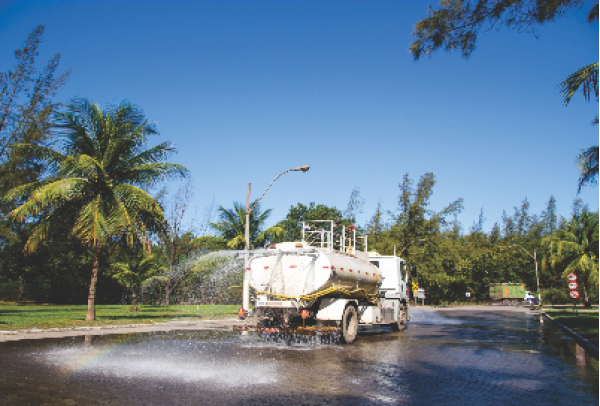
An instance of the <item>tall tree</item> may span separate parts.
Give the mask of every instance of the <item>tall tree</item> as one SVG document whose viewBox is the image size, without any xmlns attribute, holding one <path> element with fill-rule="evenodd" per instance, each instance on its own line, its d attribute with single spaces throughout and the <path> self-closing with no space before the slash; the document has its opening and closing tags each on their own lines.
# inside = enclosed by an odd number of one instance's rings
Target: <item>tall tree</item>
<svg viewBox="0 0 600 406">
<path fill-rule="evenodd" d="M 342 212 L 339 209 L 321 204 L 317 204 L 311 201 L 307 206 L 301 203 L 291 207 L 284 220 L 280 221 L 277 226 L 282 228 L 284 232 L 278 239 L 282 241 L 300 241 L 302 237 L 302 229 L 301 222 L 305 221 L 322 220 L 332 220 L 340 225 L 344 223 Z M 347 220 L 346 225 L 351 224 Z"/>
<path fill-rule="evenodd" d="M 363 207 L 365 200 L 360 196 L 360 187 L 355 187 L 352 191 L 349 199 L 346 211 L 344 213 L 344 217 L 352 224 L 356 223 L 358 215 L 362 214 Z"/>
<path fill-rule="evenodd" d="M 226 209 L 222 206 L 219 206 L 219 221 L 216 223 L 210 223 L 211 228 L 217 232 L 220 238 L 227 242 L 227 246 L 231 249 L 243 249 L 245 245 L 245 234 L 246 212 L 245 206 L 235 201 L 233 209 Z M 250 204 L 250 207 L 254 207 L 249 216 L 250 223 L 249 244 L 250 248 L 254 248 L 258 244 L 266 243 L 271 238 L 275 236 L 280 235 L 283 231 L 282 227 L 274 226 L 264 229 L 264 225 L 271 212 L 270 208 L 261 213 L 259 204 L 255 201 Z"/>
<path fill-rule="evenodd" d="M 383 248 L 382 244 L 387 238 L 384 236 L 389 228 L 387 223 L 384 217 L 385 214 L 382 208 L 381 200 L 377 205 L 376 210 L 367 223 L 365 229 L 368 238 L 367 242 L 370 247 L 379 247 L 379 249 Z"/>
<path fill-rule="evenodd" d="M 412 181 L 408 174 L 404 174 L 403 183 L 399 185 L 401 192 L 399 198 L 399 202 L 398 213 L 395 217 L 395 223 L 394 227 L 400 242 L 405 246 L 414 240 L 440 231 L 440 227 L 447 224 L 446 217 L 451 215 L 458 214 L 463 210 L 463 201 L 462 197 L 447 206 L 439 212 L 432 212 L 428 209 L 435 182 L 435 177 L 433 173 L 426 173 L 420 179 L 415 190 L 412 186 Z"/>
<path fill-rule="evenodd" d="M 394 217 L 394 223 L 391 230 L 391 234 L 394 244 L 399 244 L 397 253 L 405 259 L 409 270 L 413 264 L 412 257 L 419 244 L 425 242 L 425 247 L 419 250 L 419 257 L 424 258 L 424 250 L 435 250 L 440 241 L 441 228 L 447 225 L 446 217 L 460 213 L 463 207 L 463 199 L 458 199 L 438 212 L 434 212 L 428 209 L 435 182 L 434 173 L 426 173 L 420 179 L 415 190 L 408 173 L 404 175 L 402 184 L 399 185 L 400 189 L 398 212 Z M 434 272 L 440 272 L 440 267 L 429 267 L 437 270 Z"/>
<path fill-rule="evenodd" d="M 541 217 L 544 229 L 544 234 L 550 235 L 557 229 L 558 225 L 558 219 L 556 213 L 556 200 L 553 195 L 551 195 L 548 202 L 546 210 L 542 212 Z"/>
<path fill-rule="evenodd" d="M 19 149 L 27 152 L 39 162 L 46 164 L 49 175 L 43 179 L 14 188 L 7 195 L 7 199 L 23 203 L 10 214 L 17 222 L 32 218 L 37 221 L 26 243 L 25 249 L 30 252 L 64 226 L 77 238 L 89 246 L 93 253 L 93 261 L 86 320 L 94 320 L 96 287 L 99 270 L 99 261 L 102 248 L 119 239 L 130 246 L 141 243 L 146 235 L 146 231 L 158 231 L 163 229 L 165 220 L 160 205 L 143 189 L 169 176 L 176 175 L 184 176 L 187 170 L 182 166 L 161 161 L 175 150 L 167 141 L 147 149 L 146 144 L 148 136 L 157 134 L 155 127 L 147 120 L 142 111 L 133 105 L 125 102 L 103 110 L 97 105 L 86 99 L 75 100 L 60 117 L 57 130 L 63 144 L 60 150 L 33 144 L 22 144 Z"/>
<path fill-rule="evenodd" d="M 61 54 L 56 54 L 40 72 L 36 66 L 36 59 L 44 31 L 44 25 L 39 25 L 31 32 L 22 47 L 14 52 L 16 63 L 12 70 L 0 73 L 0 196 L 4 195 L 11 188 L 21 184 L 31 182 L 39 177 L 43 167 L 30 161 L 26 155 L 17 153 L 13 147 L 19 143 L 42 143 L 48 138 L 52 115 L 60 105 L 52 100 L 53 95 L 67 80 L 70 70 L 62 74 L 57 73 Z M 26 234 L 28 225 L 15 224 L 9 220 L 7 214 L 15 207 L 0 197 L 0 246 L 7 246 L 13 244 L 22 244 L 22 236 Z"/>
<path fill-rule="evenodd" d="M 471 234 L 482 234 L 483 232 L 484 224 L 486 219 L 484 216 L 484 211 L 483 206 L 480 210 L 480 212 L 477 223 L 474 222 L 471 228 L 470 227 Z"/>
<path fill-rule="evenodd" d="M 19 178 L 31 179 L 33 169 L 41 170 L 27 163 L 26 156 L 15 154 L 14 145 L 21 143 L 40 143 L 47 138 L 51 122 L 50 118 L 60 105 L 51 100 L 55 93 L 65 82 L 69 76 L 70 70 L 58 75 L 57 71 L 60 60 L 60 54 L 56 54 L 40 72 L 35 65 L 38 49 L 45 30 L 44 25 L 38 25 L 29 35 L 22 47 L 15 51 L 16 64 L 13 69 L 0 74 L 0 167 L 1 191 L 4 192 L 19 182 Z"/>
<path fill-rule="evenodd" d="M 167 222 L 165 231 L 161 236 L 161 240 L 164 245 L 169 264 L 169 270 L 172 271 L 174 266 L 178 261 L 180 256 L 188 254 L 191 246 L 189 242 L 195 238 L 192 231 L 184 227 L 184 218 L 193 194 L 192 184 L 188 181 L 180 186 L 173 197 L 164 202 L 160 202 L 163 208 Z"/>
<path fill-rule="evenodd" d="M 416 38 L 409 48 L 415 59 L 419 59 L 422 55 L 429 55 L 441 48 L 448 51 L 459 50 L 466 58 L 474 51 L 478 34 L 502 27 L 528 31 L 533 31 L 536 25 L 554 21 L 577 10 L 585 2 L 581 0 L 441 0 L 437 9 L 429 8 L 428 17 L 416 23 L 413 34 Z M 588 21 L 597 20 L 598 8 L 597 4 L 588 12 Z"/>
</svg>

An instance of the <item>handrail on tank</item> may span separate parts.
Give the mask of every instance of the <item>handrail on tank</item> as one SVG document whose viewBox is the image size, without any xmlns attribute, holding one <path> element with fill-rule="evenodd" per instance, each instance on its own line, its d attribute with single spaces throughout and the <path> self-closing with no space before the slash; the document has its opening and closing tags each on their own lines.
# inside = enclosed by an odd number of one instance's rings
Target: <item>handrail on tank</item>
<svg viewBox="0 0 600 406">
<path fill-rule="evenodd" d="M 365 254 L 368 250 L 367 239 L 367 235 L 358 235 L 356 231 L 356 227 L 351 226 L 351 231 L 346 229 L 346 225 L 337 225 L 334 220 L 310 220 L 301 222 L 302 228 L 302 242 L 314 247 L 325 248 L 329 250 L 335 250 L 337 244 L 339 252 L 355 254 L 357 249 L 357 242 L 360 238 Z M 318 227 L 318 225 L 311 223 L 330 223 L 329 230 L 324 227 Z M 349 232 L 350 233 L 348 247 L 346 235 Z M 336 245 L 336 236 L 339 236 L 339 241 Z M 335 228 L 342 229 L 336 233 Z"/>
</svg>

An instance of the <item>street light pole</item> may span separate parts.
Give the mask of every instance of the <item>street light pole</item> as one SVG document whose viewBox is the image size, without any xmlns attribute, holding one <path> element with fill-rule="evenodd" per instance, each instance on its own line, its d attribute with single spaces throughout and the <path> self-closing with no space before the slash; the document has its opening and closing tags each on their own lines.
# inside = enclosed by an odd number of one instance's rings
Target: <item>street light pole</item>
<svg viewBox="0 0 600 406">
<path fill-rule="evenodd" d="M 243 290 L 243 302 L 242 309 L 244 310 L 244 314 L 249 308 L 249 283 L 247 275 L 249 258 L 249 230 L 250 226 L 249 224 L 250 210 L 249 206 L 250 202 L 250 193 L 251 185 L 252 184 L 248 183 L 246 203 L 245 230 L 245 252 L 244 261 L 243 284 L 242 286 Z"/>
<path fill-rule="evenodd" d="M 250 207 L 250 183 L 248 183 L 246 206 L 245 229 L 245 256 L 243 278 L 243 283 L 242 287 L 243 291 L 243 302 L 242 307 L 244 311 L 244 315 L 249 309 L 249 279 L 247 275 L 248 269 L 250 242 L 249 243 L 250 235 L 250 215 L 256 206 L 277 179 L 286 173 L 292 171 L 299 171 L 306 172 L 311 168 L 306 165 L 290 169 L 289 169 L 279 174 L 269 185 L 262 194 L 256 201 L 252 207 Z"/>
<path fill-rule="evenodd" d="M 517 246 L 524 250 L 528 255 L 532 257 L 535 263 L 536 281 L 537 285 L 538 299 L 538 303 L 541 308 L 541 299 L 540 288 L 539 279 L 538 268 L 537 255 L 536 250 L 533 251 L 533 255 L 523 247 L 519 244 L 515 244 L 510 246 L 507 248 L 512 248 L 516 246 Z"/>
</svg>

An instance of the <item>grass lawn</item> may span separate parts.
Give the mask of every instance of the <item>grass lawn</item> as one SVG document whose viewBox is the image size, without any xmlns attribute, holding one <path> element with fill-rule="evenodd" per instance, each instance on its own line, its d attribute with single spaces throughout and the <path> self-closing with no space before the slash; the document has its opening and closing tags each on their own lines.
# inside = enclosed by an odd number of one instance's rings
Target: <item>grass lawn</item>
<svg viewBox="0 0 600 406">
<path fill-rule="evenodd" d="M 0 309 L 0 330 L 12 330 L 38 328 L 69 327 L 126 324 L 150 323 L 173 320 L 193 320 L 227 318 L 237 316 L 239 305 L 202 305 L 140 306 L 138 312 L 132 312 L 129 305 L 96 305 L 96 321 L 85 321 L 87 310 L 87 305 L 9 305 L 1 304 Z"/>
<path fill-rule="evenodd" d="M 550 316 L 563 325 L 568 327 L 588 340 L 593 344 L 598 347 L 599 341 L 599 315 L 598 311 L 580 311 L 576 314 L 571 310 L 569 311 L 546 311 Z"/>
</svg>

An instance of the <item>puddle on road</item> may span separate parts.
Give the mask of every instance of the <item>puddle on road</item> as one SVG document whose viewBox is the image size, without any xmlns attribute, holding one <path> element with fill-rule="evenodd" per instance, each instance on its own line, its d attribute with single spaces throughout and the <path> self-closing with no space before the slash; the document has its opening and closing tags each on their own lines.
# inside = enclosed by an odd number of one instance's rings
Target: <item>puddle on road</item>
<svg viewBox="0 0 600 406">
<path fill-rule="evenodd" d="M 458 319 L 430 311 L 414 309 L 410 309 L 410 323 L 419 324 L 441 325 L 454 324 L 459 324 L 464 323 Z"/>
</svg>

